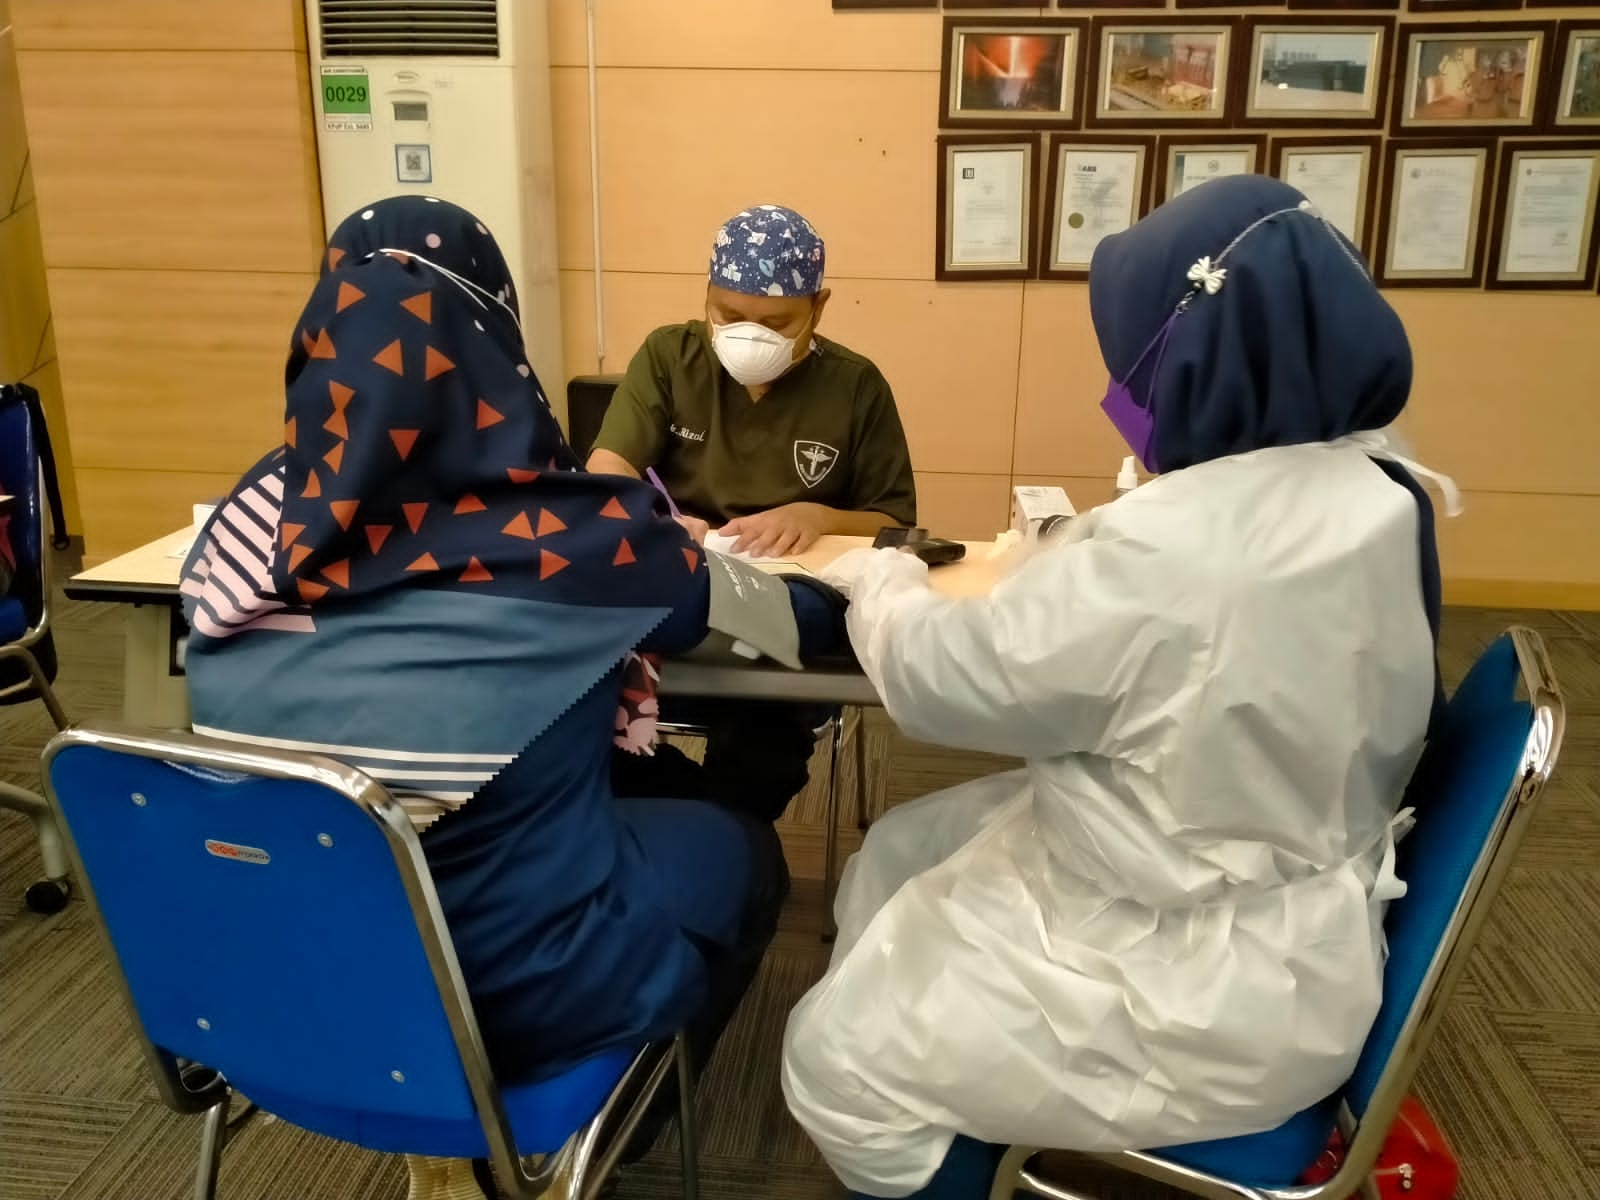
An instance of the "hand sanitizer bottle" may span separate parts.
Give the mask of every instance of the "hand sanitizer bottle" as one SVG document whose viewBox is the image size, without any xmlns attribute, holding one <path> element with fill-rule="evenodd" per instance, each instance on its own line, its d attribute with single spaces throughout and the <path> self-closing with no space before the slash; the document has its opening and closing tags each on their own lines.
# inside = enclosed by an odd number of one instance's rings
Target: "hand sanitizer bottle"
<svg viewBox="0 0 1600 1200">
<path fill-rule="evenodd" d="M 1116 477 L 1115 486 L 1116 497 L 1120 497 L 1135 489 L 1139 484 L 1139 480 L 1135 456 L 1128 456 L 1123 459 L 1121 467 Z"/>
</svg>

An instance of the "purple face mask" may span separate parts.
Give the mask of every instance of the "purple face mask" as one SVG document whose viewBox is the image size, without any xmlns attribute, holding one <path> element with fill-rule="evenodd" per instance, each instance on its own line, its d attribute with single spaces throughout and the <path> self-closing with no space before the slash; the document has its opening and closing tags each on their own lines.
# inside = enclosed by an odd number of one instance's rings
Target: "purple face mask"
<svg viewBox="0 0 1600 1200">
<path fill-rule="evenodd" d="M 1122 381 L 1111 380 L 1100 407 L 1145 469 L 1152 474 L 1159 473 L 1159 468 L 1153 457 L 1152 447 L 1154 430 L 1153 399 L 1147 395 L 1145 404 L 1140 404 L 1131 391 L 1129 383 L 1151 351 L 1156 351 L 1156 362 L 1150 378 L 1151 390 L 1158 374 L 1166 345 L 1176 321 L 1185 306 L 1180 305 L 1157 332 L 1126 373 Z"/>
</svg>

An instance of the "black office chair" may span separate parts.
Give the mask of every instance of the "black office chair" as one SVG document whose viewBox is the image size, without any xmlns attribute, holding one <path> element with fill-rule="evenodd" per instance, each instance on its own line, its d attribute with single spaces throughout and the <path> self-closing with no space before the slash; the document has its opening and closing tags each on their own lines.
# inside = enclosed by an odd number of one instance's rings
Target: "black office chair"
<svg viewBox="0 0 1600 1200">
<path fill-rule="evenodd" d="M 576 377 L 569 381 L 567 388 L 568 416 L 567 439 L 580 461 L 586 460 L 599 433 L 612 397 L 622 379 L 621 375 L 608 374 Z"/>
</svg>

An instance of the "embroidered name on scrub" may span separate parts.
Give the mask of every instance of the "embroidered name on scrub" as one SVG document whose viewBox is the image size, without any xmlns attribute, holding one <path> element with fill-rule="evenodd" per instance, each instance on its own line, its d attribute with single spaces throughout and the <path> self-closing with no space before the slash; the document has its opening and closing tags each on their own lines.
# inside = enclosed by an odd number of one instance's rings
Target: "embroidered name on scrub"
<svg viewBox="0 0 1600 1200">
<path fill-rule="evenodd" d="M 670 433 L 684 440 L 701 442 L 705 441 L 706 435 L 704 431 L 694 431 L 676 424 L 670 424 Z"/>
</svg>

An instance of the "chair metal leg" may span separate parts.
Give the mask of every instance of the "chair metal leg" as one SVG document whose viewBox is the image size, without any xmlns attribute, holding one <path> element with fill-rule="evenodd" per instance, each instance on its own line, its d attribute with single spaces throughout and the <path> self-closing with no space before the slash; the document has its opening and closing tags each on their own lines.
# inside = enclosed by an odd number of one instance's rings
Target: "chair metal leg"
<svg viewBox="0 0 1600 1200">
<path fill-rule="evenodd" d="M 29 910 L 45 915 L 61 911 L 71 894 L 68 861 L 59 829 L 46 801 L 37 794 L 0 781 L 0 809 L 15 811 L 27 817 L 32 822 L 44 869 L 44 878 L 33 883 L 27 888 L 26 901 Z"/>
<path fill-rule="evenodd" d="M 868 829 L 877 814 L 868 809 L 870 794 L 867 786 L 865 736 L 865 708 L 856 708 L 854 755 L 856 812 L 858 829 L 864 834 Z"/>
<path fill-rule="evenodd" d="M 1020 1172 L 1035 1149 L 1025 1145 L 1015 1145 L 1007 1148 L 997 1168 L 991 1188 L 989 1200 L 1011 1200 L 1018 1186 Z"/>
<path fill-rule="evenodd" d="M 215 1200 L 221 1160 L 228 1134 L 227 1120 L 232 1092 L 227 1090 L 215 1106 L 205 1112 L 193 1200 Z"/>
<path fill-rule="evenodd" d="M 65 730 L 70 722 L 33 654 L 22 645 L 12 644 L 0 647 L 0 658 L 14 659 L 22 663 L 29 679 L 10 686 L 0 691 L 0 695 L 11 695 L 31 690 L 44 704 L 58 730 Z"/>
<path fill-rule="evenodd" d="M 675 1062 L 679 1093 L 680 1156 L 682 1175 L 682 1189 L 684 1200 L 698 1200 L 698 1134 L 694 1111 L 695 1086 L 686 1037 L 680 1031 L 675 1040 Z"/>
<path fill-rule="evenodd" d="M 831 719 L 831 739 L 825 822 L 823 907 L 824 905 L 822 941 L 831 943 L 837 932 L 833 908 L 837 869 L 838 810 L 838 783 L 840 751 L 843 739 L 843 712 Z"/>
</svg>

